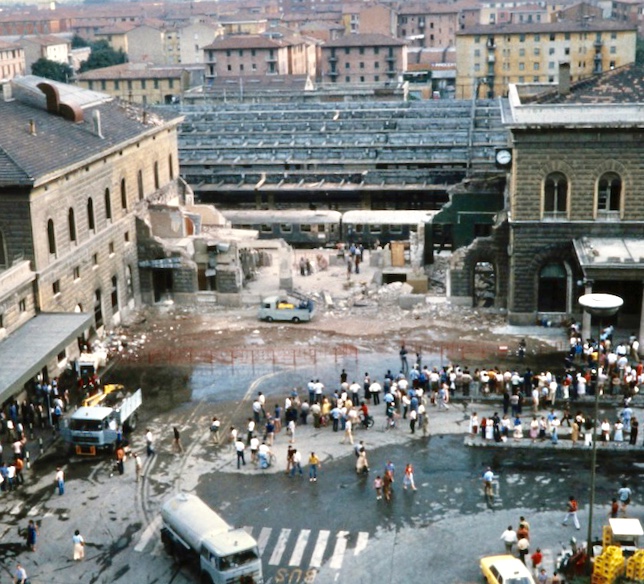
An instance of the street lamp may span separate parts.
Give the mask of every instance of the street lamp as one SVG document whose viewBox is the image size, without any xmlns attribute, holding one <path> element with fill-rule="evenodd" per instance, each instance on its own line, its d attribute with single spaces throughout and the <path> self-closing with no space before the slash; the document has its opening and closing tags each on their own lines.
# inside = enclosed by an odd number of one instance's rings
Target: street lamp
<svg viewBox="0 0 644 584">
<path fill-rule="evenodd" d="M 589 314 L 598 318 L 598 334 L 597 338 L 598 350 L 598 361 L 597 366 L 599 366 L 600 345 L 600 341 L 602 329 L 602 319 L 616 314 L 619 309 L 623 304 L 623 298 L 611 294 L 593 293 L 582 295 L 578 300 L 583 309 Z M 596 470 L 597 442 L 597 434 L 596 427 L 598 416 L 599 392 L 598 382 L 595 388 L 594 403 L 593 429 L 591 459 L 591 474 L 588 527 L 587 538 L 587 568 L 590 569 L 591 558 L 592 554 L 592 531 L 593 511 L 595 496 Z M 599 375 L 599 369 L 596 374 Z"/>
</svg>

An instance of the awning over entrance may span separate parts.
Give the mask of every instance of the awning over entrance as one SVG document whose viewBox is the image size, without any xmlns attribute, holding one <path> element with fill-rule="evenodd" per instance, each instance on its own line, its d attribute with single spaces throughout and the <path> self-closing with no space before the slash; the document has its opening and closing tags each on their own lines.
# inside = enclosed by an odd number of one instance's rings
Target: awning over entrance
<svg viewBox="0 0 644 584">
<path fill-rule="evenodd" d="M 0 343 L 0 404 L 22 388 L 24 384 L 42 370 L 45 365 L 53 358 L 57 356 L 67 345 L 89 327 L 93 321 L 93 315 L 88 313 L 41 313 L 33 318 Z"/>
<path fill-rule="evenodd" d="M 633 280 L 644 280 L 644 239 L 610 238 L 602 238 L 584 237 L 573 242 L 577 258 L 585 276 L 591 279 L 597 278 L 606 279 L 613 278 Z"/>
</svg>

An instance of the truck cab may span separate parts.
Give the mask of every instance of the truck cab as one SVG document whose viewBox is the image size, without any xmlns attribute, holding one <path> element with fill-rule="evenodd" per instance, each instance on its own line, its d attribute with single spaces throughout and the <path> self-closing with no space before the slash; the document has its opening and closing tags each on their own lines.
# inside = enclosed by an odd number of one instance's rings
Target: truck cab
<svg viewBox="0 0 644 584">
<path fill-rule="evenodd" d="M 294 300 L 280 296 L 271 296 L 266 298 L 262 301 L 258 315 L 259 319 L 269 322 L 278 321 L 289 321 L 294 323 L 307 322 L 312 319 L 314 312 L 314 303 L 310 299 Z"/>
</svg>

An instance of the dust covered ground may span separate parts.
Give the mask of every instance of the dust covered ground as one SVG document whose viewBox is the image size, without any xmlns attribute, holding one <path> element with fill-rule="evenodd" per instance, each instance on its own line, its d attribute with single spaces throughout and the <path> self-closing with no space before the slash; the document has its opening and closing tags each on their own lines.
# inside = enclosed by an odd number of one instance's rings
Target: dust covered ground
<svg viewBox="0 0 644 584">
<path fill-rule="evenodd" d="M 527 339 L 529 355 L 535 358 L 556 352 L 565 347 L 566 338 L 564 329 L 546 329 L 542 327 L 509 327 L 501 310 L 481 309 L 452 305 L 444 295 L 448 258 L 444 255 L 425 270 L 431 287 L 423 302 L 408 310 L 399 307 L 399 297 L 410 291 L 400 282 L 384 285 L 377 284 L 379 268 L 364 262 L 360 274 L 347 275 L 345 264 L 331 264 L 324 270 L 315 270 L 311 276 L 300 276 L 295 264 L 302 255 L 310 257 L 314 264 L 320 250 L 293 253 L 294 288 L 314 299 L 316 306 L 315 318 L 309 323 L 267 323 L 258 320 L 257 314 L 260 298 L 279 292 L 279 279 L 275 261 L 269 266 L 260 269 L 243 294 L 244 307 L 229 308 L 213 305 L 180 306 L 172 304 L 163 304 L 142 309 L 131 321 L 112 333 L 109 342 L 129 361 L 194 361 L 195 355 L 249 348 L 268 348 L 272 350 L 299 347 L 330 348 L 348 345 L 360 351 L 397 353 L 400 344 L 405 341 L 411 357 L 418 349 L 424 354 L 437 350 L 454 353 L 445 357 L 472 366 L 493 366 L 501 356 L 511 359 L 521 337 Z"/>
</svg>

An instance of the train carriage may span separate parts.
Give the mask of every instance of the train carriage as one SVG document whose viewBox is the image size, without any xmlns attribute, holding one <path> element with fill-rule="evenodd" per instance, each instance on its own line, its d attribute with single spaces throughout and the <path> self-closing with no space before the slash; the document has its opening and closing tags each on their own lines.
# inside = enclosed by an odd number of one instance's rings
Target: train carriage
<svg viewBox="0 0 644 584">
<path fill-rule="evenodd" d="M 336 211 L 314 210 L 222 210 L 221 212 L 234 228 L 258 230 L 260 239 L 270 239 L 281 238 L 294 247 L 314 248 L 334 245 L 340 240 L 341 232 L 341 213 Z"/>
<path fill-rule="evenodd" d="M 419 225 L 424 224 L 431 224 L 436 211 L 396 210 L 355 210 L 344 213 L 342 217 L 342 241 L 349 243 L 361 243 L 368 248 L 379 244 L 384 245 L 393 241 L 408 240 L 412 232 L 417 232 Z"/>
</svg>

